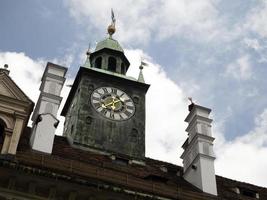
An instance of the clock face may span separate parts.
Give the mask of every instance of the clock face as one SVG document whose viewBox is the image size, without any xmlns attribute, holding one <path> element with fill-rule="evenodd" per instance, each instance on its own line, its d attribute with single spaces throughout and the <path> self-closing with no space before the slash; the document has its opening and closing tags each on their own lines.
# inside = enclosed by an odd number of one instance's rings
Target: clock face
<svg viewBox="0 0 267 200">
<path fill-rule="evenodd" d="M 106 118 L 118 121 L 126 120 L 133 116 L 133 115 L 135 111 L 135 106 L 131 98 L 124 92 L 116 88 L 110 87 L 100 87 L 93 91 L 91 97 L 91 101 L 92 105 L 97 112 Z"/>
</svg>

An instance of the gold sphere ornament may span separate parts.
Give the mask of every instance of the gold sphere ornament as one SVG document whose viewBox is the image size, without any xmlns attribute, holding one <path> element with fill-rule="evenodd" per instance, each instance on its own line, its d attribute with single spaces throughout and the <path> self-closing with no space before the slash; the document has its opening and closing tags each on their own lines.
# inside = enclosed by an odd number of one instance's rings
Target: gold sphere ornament
<svg viewBox="0 0 267 200">
<path fill-rule="evenodd" d="M 110 24 L 112 25 L 109 25 L 107 30 L 109 35 L 112 36 L 115 32 L 116 31 L 115 24 Z"/>
</svg>

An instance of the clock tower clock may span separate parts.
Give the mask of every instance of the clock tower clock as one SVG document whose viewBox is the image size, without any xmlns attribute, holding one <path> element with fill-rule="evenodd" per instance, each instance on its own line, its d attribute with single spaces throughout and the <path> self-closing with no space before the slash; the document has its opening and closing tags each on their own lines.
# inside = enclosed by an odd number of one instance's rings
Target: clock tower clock
<svg viewBox="0 0 267 200">
<path fill-rule="evenodd" d="M 108 29 L 110 36 L 97 44 L 95 51 L 93 53 L 87 52 L 88 57 L 85 64 L 79 70 L 61 114 L 65 116 L 64 133 L 70 143 L 75 147 L 102 152 L 114 152 L 124 154 L 139 158 L 145 157 L 145 96 L 149 86 L 142 81 L 126 76 L 130 63 L 124 54 L 123 50 L 118 42 L 111 37 L 115 30 L 115 22 L 112 22 Z"/>
</svg>

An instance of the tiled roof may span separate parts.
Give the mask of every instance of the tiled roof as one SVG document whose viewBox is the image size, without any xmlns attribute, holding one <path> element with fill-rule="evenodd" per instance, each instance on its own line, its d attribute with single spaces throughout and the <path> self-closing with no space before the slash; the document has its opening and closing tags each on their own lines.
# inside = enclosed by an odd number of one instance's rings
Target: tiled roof
<svg viewBox="0 0 267 200">
<path fill-rule="evenodd" d="M 258 193 L 260 199 L 267 199 L 267 189 L 253 185 L 236 181 L 219 176 L 216 176 L 218 192 L 218 196 L 217 197 L 204 193 L 197 188 L 185 181 L 182 176 L 183 171 L 182 167 L 168 163 L 148 158 L 142 161 L 138 162 L 131 161 L 133 158 L 123 155 L 113 155 L 114 157 L 107 155 L 103 155 L 71 147 L 65 137 L 59 136 L 55 136 L 54 145 L 52 155 L 43 154 L 32 151 L 28 145 L 30 129 L 28 128 L 21 137 L 16 158 L 18 162 L 24 165 L 32 166 L 36 168 L 54 172 L 64 175 L 72 177 L 71 181 L 75 181 L 75 177 L 83 177 L 83 179 L 94 179 L 102 181 L 108 184 L 112 184 L 132 190 L 160 196 L 172 199 L 196 199 L 194 200 L 203 199 L 257 199 L 240 194 L 237 194 L 237 187 L 239 191 L 248 190 L 248 191 Z M 115 159 L 117 156 L 118 160 Z"/>
</svg>

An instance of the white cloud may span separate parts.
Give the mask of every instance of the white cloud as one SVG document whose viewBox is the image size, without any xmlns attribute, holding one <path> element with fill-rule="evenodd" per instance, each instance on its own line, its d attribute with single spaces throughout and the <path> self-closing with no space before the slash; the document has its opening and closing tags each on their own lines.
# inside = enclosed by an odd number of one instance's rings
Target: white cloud
<svg viewBox="0 0 267 200">
<path fill-rule="evenodd" d="M 252 10 L 248 15 L 246 24 L 245 25 L 245 26 L 247 29 L 257 33 L 258 34 L 262 37 L 267 38 L 267 22 L 266 24 L 267 18 L 267 2 L 266 0 L 262 0 L 257 3 L 259 3 L 257 7 Z"/>
<path fill-rule="evenodd" d="M 10 72 L 10 76 L 32 101 L 36 102 L 38 98 L 39 94 L 39 86 L 41 78 L 45 65 L 45 64 L 44 60 L 36 60 L 36 61 L 27 56 L 23 53 L 11 52 L 0 52 L 0 67 L 4 66 L 4 64 L 8 64 Z"/>
<path fill-rule="evenodd" d="M 115 7 L 115 15 L 117 16 L 118 32 L 117 34 L 122 42 L 136 43 L 141 44 L 146 43 L 153 38 L 162 39 L 174 36 L 180 38 L 180 36 L 197 40 L 202 39 L 206 41 L 215 37 L 216 36 L 220 36 L 220 40 L 227 35 L 222 32 L 225 32 L 222 25 L 223 22 L 219 19 L 216 7 L 219 1 L 217 0 L 179 0 L 154 0 L 150 1 L 142 0 L 135 1 L 129 0 L 122 1 L 116 0 L 102 0 L 101 3 L 96 0 L 85 1 L 83 0 L 66 0 L 66 4 L 70 11 L 71 15 L 75 17 L 77 21 L 85 23 L 91 28 L 97 29 L 104 33 L 103 27 L 107 27 L 110 22 L 109 14 L 112 7 Z"/>
<path fill-rule="evenodd" d="M 218 34 L 219 24 L 218 12 L 216 8 L 217 1 L 209 0 L 198 1 L 200 0 L 185 0 L 179 1 L 173 0 L 169 0 L 164 2 L 159 8 L 159 17 L 157 25 L 155 28 L 155 31 L 159 31 L 159 36 L 164 38 L 165 37 L 171 37 L 177 34 L 187 37 L 196 39 L 200 38 L 205 40 L 213 38 L 214 36 Z"/>
<path fill-rule="evenodd" d="M 149 66 L 144 69 L 144 76 L 147 83 L 151 85 L 148 91 L 146 98 L 146 156 L 175 163 L 179 163 L 181 166 L 181 161 L 179 157 L 182 153 L 181 146 L 187 137 L 187 133 L 185 132 L 186 124 L 184 120 L 188 113 L 187 108 L 187 100 L 185 95 L 181 88 L 168 78 L 162 67 L 155 63 L 150 57 L 146 55 L 140 50 L 126 50 L 126 56 L 128 57 L 131 64 L 128 75 L 135 77 L 138 77 L 140 61 L 140 57 L 145 57 L 149 65 Z"/>
<path fill-rule="evenodd" d="M 266 156 L 267 154 L 267 108 L 255 119 L 255 126 L 252 131 L 242 136 L 237 138 L 233 141 L 225 142 L 219 146 L 216 150 L 217 157 L 216 164 L 216 172 L 221 175 L 234 179 L 255 184 L 265 186 L 266 188 L 267 182 L 267 170 L 266 172 L 267 164 Z"/>
<path fill-rule="evenodd" d="M 258 39 L 253 38 L 255 39 L 250 38 L 246 38 L 245 37 L 244 42 L 247 46 L 248 47 L 253 49 L 257 51 L 262 49 L 262 47 L 259 43 Z"/>
<path fill-rule="evenodd" d="M 252 76 L 252 69 L 249 59 L 250 59 L 248 55 L 245 55 L 239 58 L 235 61 L 226 66 L 225 76 L 230 76 L 238 80 L 246 80 L 251 78 Z"/>
</svg>

